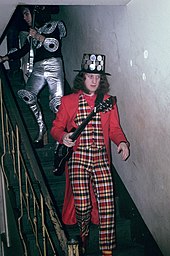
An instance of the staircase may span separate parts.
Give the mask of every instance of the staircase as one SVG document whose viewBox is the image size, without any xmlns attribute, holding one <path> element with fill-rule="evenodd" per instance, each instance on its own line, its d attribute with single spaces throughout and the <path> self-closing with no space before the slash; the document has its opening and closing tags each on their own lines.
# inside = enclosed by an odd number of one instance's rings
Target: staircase
<svg viewBox="0 0 170 256">
<path fill-rule="evenodd" d="M 114 252 L 114 256 L 162 256 L 153 239 L 146 228 L 138 213 L 130 199 L 113 166 L 113 174 L 115 182 L 116 198 L 115 196 L 116 208 L 116 227 L 117 247 Z M 39 99 L 44 117 L 48 130 L 48 144 L 40 149 L 36 149 L 37 156 L 40 164 L 43 170 L 43 175 L 45 179 L 51 195 L 54 200 L 56 208 L 60 217 L 63 203 L 65 186 L 65 177 L 64 175 L 57 177 L 52 173 L 53 167 L 53 159 L 55 146 L 55 142 L 50 135 L 50 131 L 55 115 L 50 110 L 48 104 L 48 89 L 46 86 L 41 93 Z M 9 75 L 13 90 L 16 97 L 23 117 L 27 125 L 28 131 L 33 140 L 36 135 L 38 127 L 30 110 L 24 102 L 18 98 L 17 91 L 24 88 L 24 82 L 22 78 L 22 73 L 18 72 L 15 76 Z M 90 239 L 87 252 L 87 256 L 99 256 L 100 254 L 98 246 L 98 227 L 92 224 L 90 228 Z M 79 233 L 77 226 L 64 226 L 64 228 L 69 240 L 73 238 L 76 240 Z M 37 256 L 32 235 L 28 235 L 30 242 L 30 256 Z M 123 201 L 129 202 L 129 214 L 122 209 Z M 150 242 L 150 246 L 146 245 L 146 240 Z M 139 230 L 139 234 L 134 230 Z M 126 199 L 122 198 L 124 194 Z M 61 251 L 59 256 L 63 255 Z M 48 255 L 52 256 L 52 254 Z"/>
</svg>

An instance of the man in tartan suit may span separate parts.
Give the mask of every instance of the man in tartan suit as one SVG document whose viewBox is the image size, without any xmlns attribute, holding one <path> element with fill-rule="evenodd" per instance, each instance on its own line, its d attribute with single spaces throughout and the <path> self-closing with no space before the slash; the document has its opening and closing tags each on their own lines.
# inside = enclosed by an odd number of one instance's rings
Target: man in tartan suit
<svg viewBox="0 0 170 256">
<path fill-rule="evenodd" d="M 75 142 L 69 137 L 74 133 L 70 132 L 72 128 L 76 128 L 80 126 L 84 119 L 89 115 L 96 105 L 98 100 L 101 101 L 106 100 L 111 96 L 108 94 L 109 88 L 109 84 L 106 75 L 111 75 L 105 72 L 105 56 L 101 54 L 84 54 L 81 67 L 81 70 L 74 70 L 79 72 L 75 79 L 73 87 L 73 94 L 62 97 L 61 104 L 58 112 L 52 126 L 51 133 L 54 139 L 68 147 L 73 147 L 73 152 L 67 163 L 65 172 L 66 174 L 66 187 L 63 211 L 63 222 L 66 224 L 74 224 L 76 221 L 80 229 L 81 245 L 81 254 L 85 255 L 87 241 L 89 234 L 89 226 L 91 221 L 99 224 L 99 247 L 103 256 L 107 255 L 111 256 L 112 252 L 116 245 L 115 240 L 114 209 L 114 195 L 113 182 L 110 167 L 110 140 L 114 142 L 117 146 L 117 152 L 121 154 L 123 161 L 129 157 L 129 143 L 126 138 L 120 125 L 118 111 L 115 99 L 112 105 L 105 109 L 101 112 L 97 112 L 85 127 Z M 103 95 L 102 99 L 99 97 Z"/>
</svg>

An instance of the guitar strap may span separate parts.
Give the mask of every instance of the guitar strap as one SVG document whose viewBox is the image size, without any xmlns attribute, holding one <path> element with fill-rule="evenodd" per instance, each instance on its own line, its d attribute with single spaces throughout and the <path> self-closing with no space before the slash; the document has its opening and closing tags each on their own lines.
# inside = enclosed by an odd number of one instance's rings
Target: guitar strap
<svg viewBox="0 0 170 256">
<path fill-rule="evenodd" d="M 96 106 L 102 102 L 104 97 L 104 94 L 102 93 L 98 93 L 95 101 L 95 106 Z"/>
</svg>

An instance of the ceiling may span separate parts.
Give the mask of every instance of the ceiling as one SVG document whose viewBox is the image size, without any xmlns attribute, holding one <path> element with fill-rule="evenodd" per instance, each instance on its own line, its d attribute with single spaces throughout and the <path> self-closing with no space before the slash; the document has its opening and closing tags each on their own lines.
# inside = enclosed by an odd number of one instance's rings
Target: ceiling
<svg viewBox="0 0 170 256">
<path fill-rule="evenodd" d="M 13 0 L 1 0 L 0 3 L 0 15 L 1 19 L 0 28 L 0 37 L 2 36 L 5 29 L 15 9 L 17 5 L 25 4 L 40 5 L 44 4 L 49 5 L 82 5 L 82 1 L 83 0 L 24 0 L 26 1 L 20 0 L 21 1 Z M 93 4 L 90 3 L 93 1 L 89 0 L 84 0 L 83 3 L 83 5 L 121 5 L 125 5 L 131 1 L 129 0 L 94 0 L 93 3 Z M 0 42 L 2 41 L 1 39 Z"/>
</svg>

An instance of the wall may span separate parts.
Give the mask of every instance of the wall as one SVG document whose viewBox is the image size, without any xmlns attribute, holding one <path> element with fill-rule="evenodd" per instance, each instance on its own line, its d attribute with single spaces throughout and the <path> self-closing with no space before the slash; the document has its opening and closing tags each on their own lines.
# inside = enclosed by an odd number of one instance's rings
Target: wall
<svg viewBox="0 0 170 256">
<path fill-rule="evenodd" d="M 121 55 L 121 65 L 124 76 L 125 88 L 120 92 L 120 96 L 123 94 L 125 104 L 121 105 L 121 113 L 125 113 L 127 120 L 123 121 L 124 127 L 128 127 L 128 136 L 131 142 L 131 157 L 126 164 L 121 163 L 117 157 L 114 164 L 118 170 L 138 208 L 151 232 L 160 246 L 164 255 L 170 255 L 169 235 L 170 233 L 170 206 L 167 204 L 170 199 L 170 188 L 169 184 L 170 180 L 169 168 L 170 164 L 169 153 L 170 139 L 169 135 L 170 119 L 168 115 L 170 98 L 170 92 L 169 88 L 170 76 L 169 68 L 170 42 L 169 26 L 170 18 L 170 3 L 167 1 L 143 1 L 135 0 L 127 5 L 127 16 L 125 20 L 126 25 L 116 27 L 119 35 L 119 43 Z M 125 28 L 127 24 L 130 38 L 128 55 L 126 49 L 122 44 L 124 37 L 121 31 L 121 27 Z"/>
<path fill-rule="evenodd" d="M 93 52 L 106 54 L 107 60 L 106 71 L 113 74 L 109 79 L 111 86 L 111 93 L 117 96 L 121 122 L 123 128 L 131 144 L 131 157 L 124 163 L 117 154 L 115 145 L 112 145 L 113 163 L 137 206 L 145 222 L 153 235 L 164 255 L 169 256 L 170 252 L 169 238 L 170 230 L 169 222 L 170 220 L 170 188 L 169 184 L 170 178 L 169 170 L 170 162 L 168 149 L 170 144 L 169 130 L 170 122 L 168 112 L 170 103 L 169 102 L 170 92 L 169 88 L 170 74 L 169 70 L 170 40 L 169 26 L 170 18 L 170 3 L 163 1 L 133 0 L 126 6 L 61 6 L 62 17 L 66 24 L 68 29 L 68 35 L 63 44 L 63 51 L 65 63 L 66 77 L 71 84 L 76 73 L 72 69 L 80 69 L 82 54 L 86 52 Z"/>
</svg>

